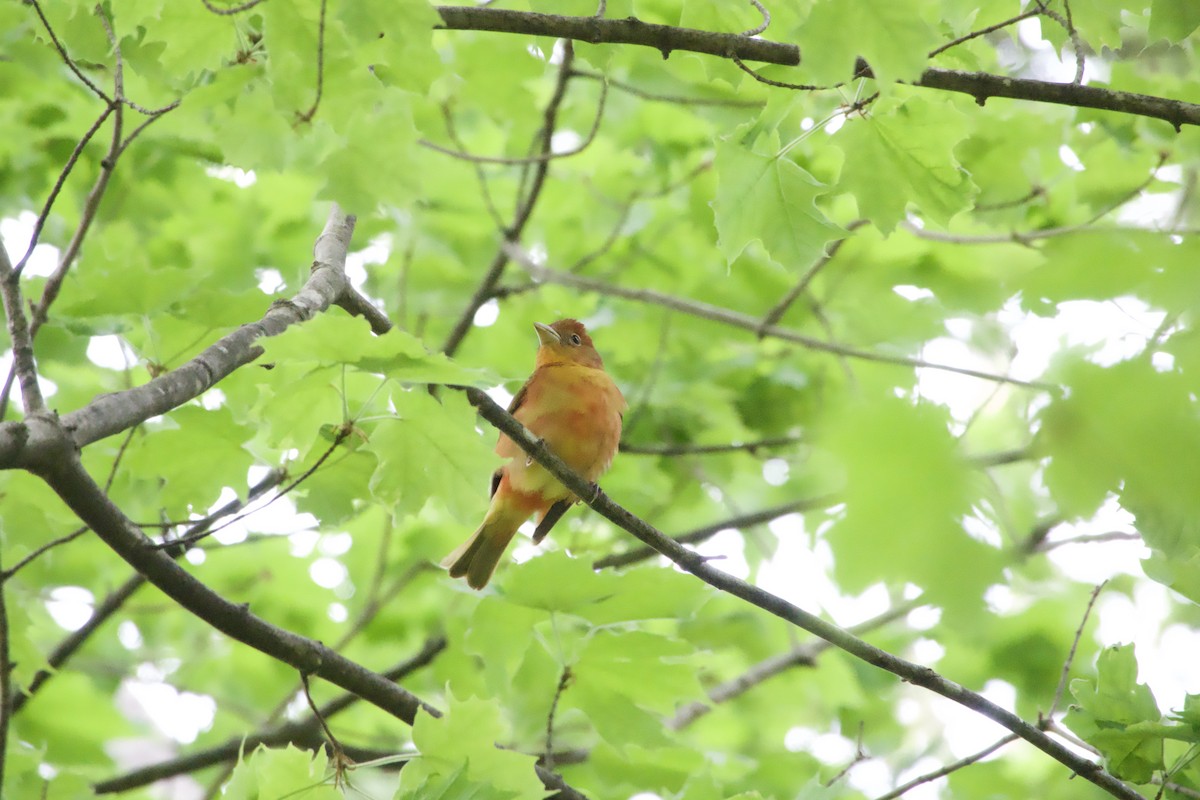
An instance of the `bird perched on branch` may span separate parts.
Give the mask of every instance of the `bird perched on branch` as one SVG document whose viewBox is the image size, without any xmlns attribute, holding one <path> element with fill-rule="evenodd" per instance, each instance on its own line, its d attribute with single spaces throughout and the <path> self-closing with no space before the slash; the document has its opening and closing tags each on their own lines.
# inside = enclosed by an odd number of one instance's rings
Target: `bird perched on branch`
<svg viewBox="0 0 1200 800">
<path fill-rule="evenodd" d="M 609 467 L 618 448 L 626 403 L 619 389 L 605 371 L 602 360 L 583 324 L 570 318 L 548 325 L 534 323 L 539 341 L 535 370 L 510 403 L 508 411 L 567 464 L 589 481 L 596 481 Z M 509 461 L 492 475 L 490 508 L 476 533 L 441 562 L 453 578 L 465 576 L 473 589 L 484 588 L 517 529 L 535 513 L 539 519 L 532 542 L 539 543 L 563 514 L 578 498 L 502 433 L 495 452 Z"/>
</svg>

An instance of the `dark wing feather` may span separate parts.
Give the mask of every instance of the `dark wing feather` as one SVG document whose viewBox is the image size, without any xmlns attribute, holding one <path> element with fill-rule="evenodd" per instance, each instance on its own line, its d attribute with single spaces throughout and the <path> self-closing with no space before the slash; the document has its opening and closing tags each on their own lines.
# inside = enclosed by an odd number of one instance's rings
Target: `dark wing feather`
<svg viewBox="0 0 1200 800">
<path fill-rule="evenodd" d="M 553 504 L 547 511 L 536 527 L 532 540 L 533 544 L 539 544 L 546 536 L 558 521 L 572 505 L 574 501 L 568 500 L 560 500 Z"/>
<path fill-rule="evenodd" d="M 525 401 L 530 380 L 527 380 L 513 397 L 507 409 L 507 413 L 511 415 L 515 413 Z M 497 490 L 503 474 L 503 466 L 494 472 L 491 478 L 489 497 L 494 496 Z"/>
</svg>

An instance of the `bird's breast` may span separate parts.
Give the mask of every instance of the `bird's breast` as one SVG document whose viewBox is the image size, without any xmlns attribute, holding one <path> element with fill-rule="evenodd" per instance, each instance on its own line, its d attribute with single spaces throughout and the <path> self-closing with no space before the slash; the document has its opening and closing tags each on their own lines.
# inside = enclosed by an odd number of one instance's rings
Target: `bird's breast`
<svg viewBox="0 0 1200 800">
<path fill-rule="evenodd" d="M 582 366 L 562 365 L 539 369 L 528 384 L 525 399 L 514 415 L 570 466 L 589 480 L 596 480 L 608 469 L 618 448 L 621 432 L 621 415 L 627 406 L 618 388 L 603 370 Z M 508 470 L 513 483 L 531 489 L 544 482 L 541 469 L 525 463 L 524 454 L 507 437 L 502 437 L 497 447 L 497 454 L 514 459 Z"/>
</svg>

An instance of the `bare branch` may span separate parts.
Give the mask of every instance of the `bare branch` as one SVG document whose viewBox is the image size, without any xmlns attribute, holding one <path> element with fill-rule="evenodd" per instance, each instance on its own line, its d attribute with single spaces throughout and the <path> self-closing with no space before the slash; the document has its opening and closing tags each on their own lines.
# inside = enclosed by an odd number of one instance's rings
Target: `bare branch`
<svg viewBox="0 0 1200 800">
<path fill-rule="evenodd" d="M 263 0 L 249 0 L 237 5 L 223 8 L 215 5 L 211 0 L 201 0 L 206 9 L 212 13 L 225 16 L 238 14 L 251 9 L 265 1 Z"/>
<path fill-rule="evenodd" d="M 523 250 L 510 243 L 507 250 L 535 279 L 649 304 L 662 306 L 696 316 L 758 333 L 760 328 L 760 320 L 745 314 L 698 301 L 677 297 L 646 289 L 631 289 L 580 276 L 549 269 L 536 265 Z M 822 341 L 779 326 L 768 326 L 762 329 L 762 335 L 794 342 L 810 349 L 874 362 L 891 364 L 913 368 L 924 368 L 950 372 L 988 380 L 1043 390 L 1053 390 L 1053 385 L 1023 380 L 973 369 L 935 363 L 921 359 L 890 355 Z"/>
<path fill-rule="evenodd" d="M 794 45 L 726 33 L 718 33 L 646 23 L 635 18 L 607 19 L 553 15 L 479 7 L 437 6 L 445 30 L 476 30 L 563 38 L 596 44 L 605 43 L 633 44 L 655 48 L 667 56 L 674 50 L 702 53 L 735 61 L 752 61 L 789 66 L 800 64 L 800 50 Z M 912 85 L 969 94 L 981 105 L 992 96 L 1097 109 L 1161 119 L 1178 129 L 1185 125 L 1200 125 L 1200 104 L 1073 83 L 1064 84 L 984 73 L 930 68 Z M 874 77 L 868 65 L 860 63 L 852 77 Z M 790 88 L 832 88 L 782 84 Z"/>
<path fill-rule="evenodd" d="M 915 787 L 938 779 L 983 759 L 1020 737 L 1014 733 L 1006 736 L 989 746 L 969 756 L 918 777 L 875 799 L 878 800 L 894 800 Z"/>
<path fill-rule="evenodd" d="M 113 616 L 138 589 L 146 583 L 146 578 L 136 572 L 119 587 L 111 592 L 94 608 L 90 617 L 84 625 L 69 634 L 51 651 L 46 660 L 47 667 L 37 672 L 31 680 L 29 686 L 15 695 L 12 708 L 15 714 L 35 695 L 105 622 Z M 194 522 L 189 534 L 204 529 L 220 518 L 236 512 L 281 482 L 287 474 L 281 470 L 272 470 L 249 490 L 245 501 L 234 499 L 203 519 Z"/>
<path fill-rule="evenodd" d="M 826 507 L 837 501 L 831 496 L 826 495 L 792 502 L 754 512 L 731 517 L 693 530 L 673 538 L 673 541 L 682 544 L 696 544 L 707 540 L 721 531 L 729 529 L 738 529 L 766 523 L 787 515 L 817 508 Z M 600 569 L 627 566 L 653 557 L 659 554 L 658 550 L 650 546 L 641 546 L 601 558 L 593 563 L 593 569 Z"/>
<path fill-rule="evenodd" d="M 666 726 L 671 730 L 681 730 L 712 711 L 716 706 L 734 699 L 766 681 L 795 667 L 814 667 L 818 657 L 833 645 L 823 638 L 798 645 L 787 652 L 760 661 L 735 678 L 718 685 L 709 692 L 708 702 L 694 702 L 680 708 Z M 858 635 L 872 631 L 906 615 L 922 604 L 918 601 L 907 601 L 877 616 L 846 629 L 850 633 Z"/>
<path fill-rule="evenodd" d="M 588 42 L 593 44 L 608 43 L 641 45 L 657 49 L 665 56 L 676 50 L 704 53 L 724 58 L 733 55 L 746 60 L 795 66 L 800 62 L 799 50 L 796 46 L 753 38 L 739 34 L 710 32 L 642 22 L 635 18 L 607 19 L 596 17 L 577 17 L 462 6 L 436 6 L 443 22 L 442 28 L 453 30 L 475 30 L 545 36 Z"/>
<path fill-rule="evenodd" d="M 513 221 L 503 233 L 503 240 L 471 298 L 443 344 L 442 350 L 448 357 L 454 354 L 471 328 L 475 315 L 482 306 L 491 299 L 510 257 L 506 245 L 517 242 L 527 224 L 544 185 L 549 166 L 548 159 L 534 163 L 533 179 L 528 192 L 518 202 Z M 541 154 L 551 153 L 551 145 L 559 111 L 571 76 L 574 59 L 574 48 L 569 41 L 565 43 L 554 91 L 543 113 L 543 123 L 539 133 Z M 478 11 L 491 11 L 491 9 L 474 9 Z"/>
<path fill-rule="evenodd" d="M 275 302 L 260 321 L 245 325 L 221 339 L 184 365 L 139 387 L 98 397 L 87 406 L 65 416 L 62 422 L 80 448 L 157 415 L 165 413 L 198 396 L 238 368 L 255 360 L 263 350 L 255 344 L 259 338 L 279 334 L 293 324 L 306 321 L 327 308 L 344 293 L 347 285 L 344 269 L 346 254 L 355 220 L 334 206 L 324 230 L 316 243 L 316 259 L 309 280 L 291 300 Z M 23 430 L 12 423 L 0 424 L 0 468 L 26 466 L 37 459 L 38 431 Z"/>
<path fill-rule="evenodd" d="M 10 635 L 5 593 L 6 585 L 0 582 L 0 787 L 4 786 L 4 776 L 8 744 L 9 722 L 11 718 L 12 684 L 13 665 L 10 659 Z"/>
<path fill-rule="evenodd" d="M 750 0 L 750 2 L 760 13 L 762 17 L 762 22 L 757 26 L 742 32 L 742 36 L 751 37 L 757 36 L 766 31 L 771 22 L 771 15 L 764 5 L 758 0 Z"/>
<path fill-rule="evenodd" d="M 361 700 L 357 695 L 348 692 L 316 709 L 316 715 L 301 720 L 291 721 L 250 734 L 235 736 L 218 745 L 150 765 L 98 783 L 93 788 L 100 794 L 126 791 L 179 775 L 192 773 L 217 764 L 236 760 L 242 752 L 264 745 L 271 747 L 285 746 L 290 743 L 310 743 L 320 730 L 318 719 L 327 720 Z M 390 681 L 399 681 L 431 663 L 445 648 L 448 642 L 442 637 L 435 637 L 426 641 L 419 652 L 380 675 Z"/>
<path fill-rule="evenodd" d="M 981 695 L 947 679 L 931 669 L 903 659 L 868 643 L 837 626 L 827 622 L 774 595 L 714 567 L 701 556 L 668 537 L 606 496 L 597 485 L 586 480 L 572 470 L 524 427 L 480 390 L 469 387 L 460 387 L 485 419 L 510 439 L 592 509 L 669 559 L 682 569 L 717 589 L 739 598 L 821 638 L 867 663 L 892 673 L 910 683 L 945 697 L 998 723 L 1111 795 L 1126 800 L 1142 800 L 1141 796 L 1098 764 L 1083 757 L 1009 711 L 993 703 Z"/>
<path fill-rule="evenodd" d="M 869 220 L 859 219 L 848 223 L 845 228 L 847 236 L 832 242 L 825 251 L 804 274 L 796 285 L 771 309 L 764 316 L 759 326 L 760 338 L 764 329 L 776 324 L 795 300 L 806 291 L 808 287 L 816 276 L 836 255 L 851 233 L 867 224 Z"/>
<path fill-rule="evenodd" d="M 1076 631 L 1062 669 L 1061 674 L 1050 709 L 1044 717 L 1052 718 L 1057 712 L 1062 700 L 1068 680 L 1069 672 L 1085 627 L 1098 597 L 1108 581 L 1096 585 L 1092 591 L 1079 625 Z"/>
<path fill-rule="evenodd" d="M 760 450 L 791 446 L 803 442 L 803 437 L 799 435 L 760 439 L 747 442 L 736 442 L 709 445 L 699 444 L 645 445 L 620 442 L 620 452 L 635 455 L 645 455 L 671 457 L 685 455 L 698 455 L 721 454 L 742 451 L 755 454 Z"/>
</svg>

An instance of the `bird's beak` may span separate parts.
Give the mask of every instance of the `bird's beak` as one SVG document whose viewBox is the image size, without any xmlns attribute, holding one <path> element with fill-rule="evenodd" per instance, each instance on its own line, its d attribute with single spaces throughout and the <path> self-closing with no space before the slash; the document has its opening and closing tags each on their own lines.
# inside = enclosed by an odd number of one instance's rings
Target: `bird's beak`
<svg viewBox="0 0 1200 800">
<path fill-rule="evenodd" d="M 557 332 L 549 326 L 535 321 L 534 326 L 541 345 L 557 344 L 561 342 L 561 338 Z"/>
</svg>

